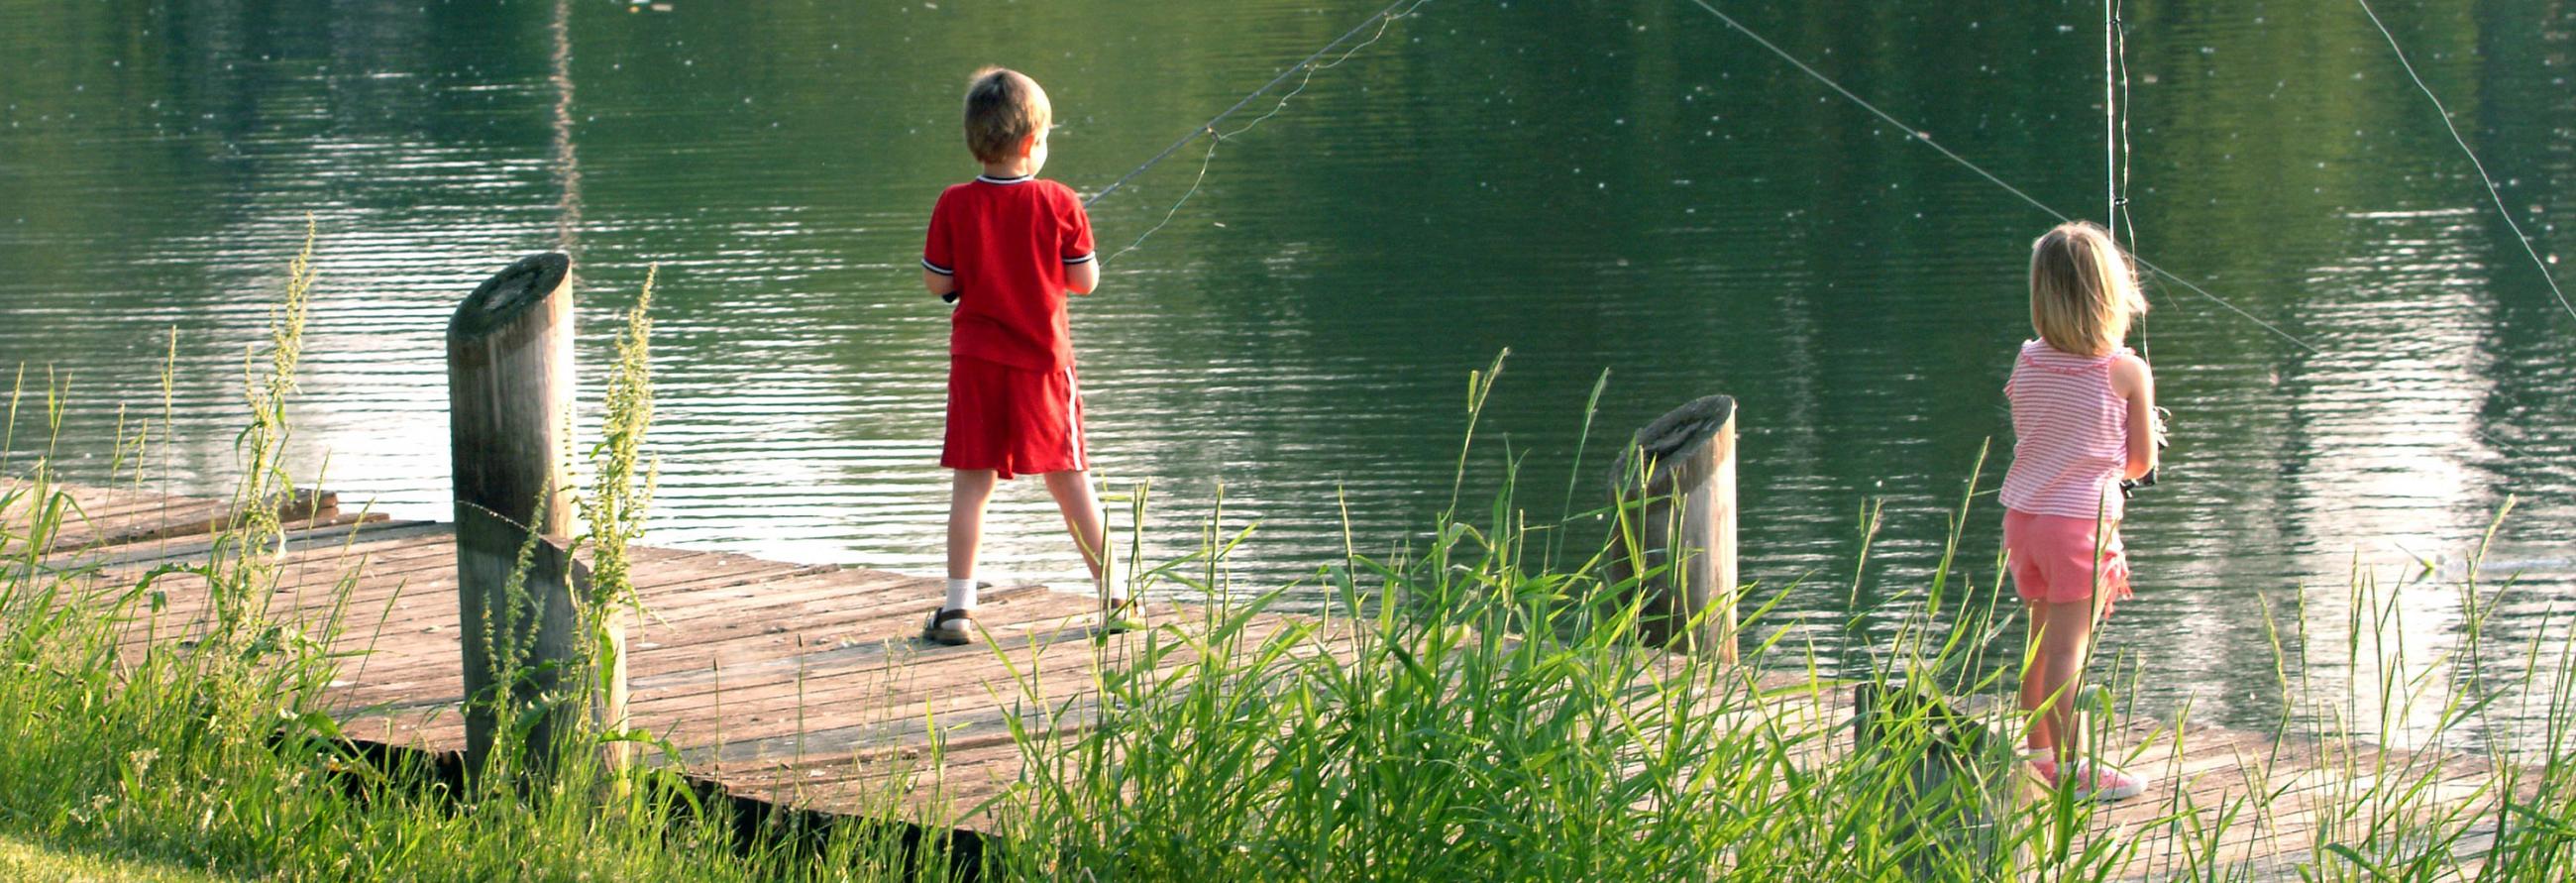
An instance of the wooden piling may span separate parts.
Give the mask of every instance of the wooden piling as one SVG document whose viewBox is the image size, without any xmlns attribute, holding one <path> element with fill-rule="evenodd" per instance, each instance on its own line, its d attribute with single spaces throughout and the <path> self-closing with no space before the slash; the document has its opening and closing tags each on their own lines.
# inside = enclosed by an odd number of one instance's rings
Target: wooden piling
<svg viewBox="0 0 2576 883">
<path fill-rule="evenodd" d="M 1901 778 L 1887 787 L 1881 815 L 1888 821 L 1881 835 L 1890 843 L 1906 845 L 1901 862 L 1909 879 L 2022 879 L 2019 870 L 2030 867 L 2030 840 L 2015 828 L 2028 822 L 2024 811 L 2036 798 L 2039 788 L 2021 754 L 2012 714 L 1975 715 L 1953 697 L 1900 681 L 1872 681 L 1854 685 L 1850 720 L 1855 751 L 1871 759 L 1869 766 Z"/>
<path fill-rule="evenodd" d="M 460 305 L 447 331 L 450 407 L 464 688 L 468 701 L 465 715 L 468 769 L 482 771 L 503 725 L 496 684 L 508 686 L 511 708 L 525 708 L 562 687 L 580 657 L 572 585 L 568 465 L 574 376 L 574 320 L 568 258 L 559 253 L 525 257 L 485 281 Z M 529 732 L 525 757 L 540 763 L 555 756 L 561 715 L 548 715 Z M 525 575 L 512 585 L 522 547 L 532 549 Z"/>
<path fill-rule="evenodd" d="M 1728 664 L 1738 660 L 1736 593 L 1738 587 L 1735 440 L 1735 404 L 1730 396 L 1711 395 L 1677 408 L 1640 429 L 1613 470 L 1613 493 L 1634 532 L 1635 550 L 1626 542 L 1616 543 L 1610 574 L 1614 581 L 1625 581 L 1638 574 L 1648 574 L 1638 588 L 1646 594 L 1639 634 L 1648 641 L 1711 655 Z"/>
</svg>

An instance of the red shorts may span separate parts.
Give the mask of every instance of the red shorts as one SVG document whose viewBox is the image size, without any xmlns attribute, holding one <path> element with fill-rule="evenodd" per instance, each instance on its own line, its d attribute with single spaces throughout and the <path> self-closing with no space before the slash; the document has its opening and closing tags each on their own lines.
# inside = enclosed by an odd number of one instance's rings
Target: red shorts
<svg viewBox="0 0 2576 883">
<path fill-rule="evenodd" d="M 2129 569 L 2116 523 L 2105 525 L 2108 535 L 2096 538 L 2097 519 L 2033 514 L 2007 508 L 2004 524 L 2004 544 L 2016 592 L 2024 601 L 2073 602 L 2095 598 L 2097 584 L 2109 603 L 2131 597 Z"/>
<path fill-rule="evenodd" d="M 953 469 L 992 469 L 1001 480 L 1019 475 L 1087 469 L 1087 452 L 1081 421 L 1082 410 L 1072 367 L 1047 372 L 1022 369 L 972 357 L 952 356 L 948 386 L 947 419 L 941 466 Z"/>
</svg>

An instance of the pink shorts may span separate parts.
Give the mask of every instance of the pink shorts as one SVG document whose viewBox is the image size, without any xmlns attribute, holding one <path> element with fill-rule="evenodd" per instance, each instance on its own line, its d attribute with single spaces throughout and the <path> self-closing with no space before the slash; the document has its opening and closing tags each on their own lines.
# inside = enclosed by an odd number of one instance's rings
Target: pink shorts
<svg viewBox="0 0 2576 883">
<path fill-rule="evenodd" d="M 2131 597 L 2129 570 L 2116 522 L 2105 525 L 2108 536 L 2096 538 L 2097 519 L 2033 514 L 2007 508 L 2004 524 L 2004 541 L 2009 569 L 2018 595 L 2025 601 L 2061 603 L 2094 599 L 2098 576 L 2101 592 L 2108 597 L 2103 610 L 2108 613 L 2109 603 Z"/>
</svg>

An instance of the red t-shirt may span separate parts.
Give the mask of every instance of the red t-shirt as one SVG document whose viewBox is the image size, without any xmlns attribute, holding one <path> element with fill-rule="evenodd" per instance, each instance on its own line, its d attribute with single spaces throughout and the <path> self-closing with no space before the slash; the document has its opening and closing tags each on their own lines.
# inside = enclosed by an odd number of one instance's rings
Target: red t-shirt
<svg viewBox="0 0 2576 883">
<path fill-rule="evenodd" d="M 1057 182 L 1026 177 L 1001 178 L 979 175 L 974 181 L 950 186 L 938 198 L 929 225 L 922 263 L 930 271 L 955 277 L 959 299 L 952 317 L 951 353 L 1031 370 L 1055 371 L 1071 364 L 1073 359 L 1066 310 L 1066 268 L 1095 259 L 1087 214 L 1073 190 Z"/>
</svg>

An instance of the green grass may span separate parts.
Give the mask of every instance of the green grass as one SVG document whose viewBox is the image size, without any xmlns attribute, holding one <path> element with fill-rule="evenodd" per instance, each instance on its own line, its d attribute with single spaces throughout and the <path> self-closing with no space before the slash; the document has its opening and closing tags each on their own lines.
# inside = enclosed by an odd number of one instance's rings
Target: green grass
<svg viewBox="0 0 2576 883">
<path fill-rule="evenodd" d="M 103 856 L 67 850 L 0 832 L 0 879 L 16 881 L 57 881 L 64 883 L 215 883 L 229 879 L 200 871 L 170 865 L 137 856 Z"/>
<path fill-rule="evenodd" d="M 1841 721 L 1784 718 L 1781 708 L 1832 707 L 1856 682 L 1831 680 L 1766 622 L 1788 587 L 1755 587 L 1745 602 L 1746 666 L 1724 667 L 1637 646 L 1640 586 L 1659 572 L 1614 578 L 1611 559 L 1670 539 L 1639 535 L 1629 507 L 1534 518 L 1515 501 L 1512 469 L 1492 488 L 1469 486 L 1475 417 L 1501 366 L 1471 380 L 1453 503 L 1409 549 L 1318 562 L 1312 579 L 1342 602 L 1323 619 L 1268 616 L 1272 595 L 1229 596 L 1225 560 L 1247 532 L 1207 520 L 1199 553 L 1133 573 L 1139 591 L 1211 597 L 1206 616 L 1107 645 L 1077 670 L 1014 668 L 1024 698 L 1059 678 L 1080 678 L 1098 699 L 1041 707 L 1053 726 L 1013 725 L 1028 773 L 997 805 L 1004 846 L 980 870 L 997 879 L 1200 880 L 1861 880 L 2102 879 L 2133 874 L 2196 880 L 2256 879 L 2274 872 L 2208 860 L 2233 833 L 2288 805 L 2281 794 L 2253 794 L 2223 806 L 2165 808 L 2187 850 L 2174 865 L 2142 867 L 2134 843 L 2088 836 L 2093 807 L 2015 791 L 2010 749 L 1932 703 L 1894 704 L 1859 752 Z M 7 467 L 33 482 L 7 493 L 0 510 L 36 512 L 0 539 L 0 870 L 81 873 L 82 856 L 123 856 L 99 874 L 309 880 L 868 880 L 906 877 L 900 844 L 887 829 L 844 825 L 817 848 L 734 841 L 728 817 L 683 797 L 665 773 L 609 766 L 597 748 L 627 738 L 610 722 L 585 719 L 571 745 L 541 776 L 445 783 L 430 770 L 353 751 L 322 706 L 339 619 L 293 620 L 267 609 L 281 526 L 255 517 L 229 527 L 207 560 L 115 583 L 41 554 L 72 513 L 42 460 Z M 2440 798 L 2436 770 L 2381 751 L 2328 750 L 2319 761 L 2349 781 L 2328 793 L 2329 823 L 2301 841 L 2296 875 L 2315 880 L 2449 880 L 2473 853 L 2488 856 L 2481 880 L 2560 880 L 2576 868 L 2576 682 L 2560 645 L 2487 648 L 2484 627 L 2514 587 L 2460 582 L 2462 651 L 2393 667 L 2376 683 L 2323 683 L 2287 661 L 2295 648 L 2339 642 L 2355 660 L 2405 652 L 2400 605 L 2357 570 L 2347 614 L 2318 623 L 2304 606 L 2275 612 L 2283 751 L 2328 743 L 2324 727 L 2368 733 L 2413 720 L 2436 742 L 2493 728 L 2507 711 L 2538 712 L 2531 744 L 2481 743 L 2496 772 L 2447 784 L 2482 789 L 2481 815 Z M 1954 584 L 1960 524 L 1994 515 L 1974 507 L 1981 464 L 1968 468 L 1945 559 L 1926 585 L 1881 607 L 1847 614 L 1902 622 L 1857 681 L 1901 698 L 1907 685 L 1953 696 L 2008 694 L 2016 623 L 2001 583 Z M 651 397 L 642 308 L 630 319 L 584 511 L 592 547 L 614 566 L 640 525 L 653 473 L 643 454 Z M 297 485 L 280 460 L 307 279 L 299 269 L 263 372 L 253 371 L 241 501 L 260 501 Z M 219 615 L 196 642 L 121 654 L 134 615 L 181 590 L 210 592 Z M 615 566 L 584 609 L 587 623 L 634 599 Z M 141 481 L 144 425 L 117 459 Z M 44 388 L 47 424 L 59 425 L 61 391 Z M 2520 660 L 2508 673 L 2479 667 L 2499 651 Z M 1926 765 L 1954 774 L 1931 789 Z M 2555 613 L 2538 635 L 2567 633 Z"/>
<path fill-rule="evenodd" d="M 864 880 L 898 876 L 902 861 L 892 837 L 852 827 L 809 849 L 737 841 L 722 810 L 700 803 L 664 772 L 611 770 L 596 749 L 626 737 L 600 721 L 586 721 L 549 777 L 484 776 L 458 786 L 412 756 L 372 757 L 341 736 L 322 696 L 343 659 L 331 651 L 355 576 L 339 582 L 341 604 L 316 620 L 270 609 L 284 529 L 266 505 L 297 486 L 280 453 L 291 433 L 284 417 L 302 344 L 303 295 L 310 287 L 309 246 L 295 262 L 287 299 L 273 315 L 270 352 L 245 368 L 251 422 L 235 443 L 244 476 L 232 499 L 250 513 L 217 531 L 211 554 L 122 582 L 99 580 L 93 568 L 46 553 L 79 513 L 44 461 L 17 465 L 23 483 L 0 493 L 0 510 L 19 515 L 0 536 L 0 833 L 73 853 L 150 856 L 167 865 L 243 877 L 292 880 L 515 880 L 519 879 Z M 203 592 L 210 602 L 202 631 L 181 642 L 164 636 L 143 653 L 122 651 L 136 621 L 180 592 Z M 636 525 L 644 494 L 630 486 L 599 489 L 591 541 L 615 558 Z M 594 451 L 593 472 L 632 483 L 643 429 L 630 396 L 610 418 L 629 438 Z M 640 306 L 614 388 L 645 398 Z M 599 586 L 585 621 L 630 598 L 619 571 Z M 120 441 L 118 467 L 142 472 L 141 444 Z M 48 386 L 43 403 L 49 428 L 59 425 L 63 393 Z M 588 695 L 545 696 L 557 708 L 588 708 Z M 545 710 L 512 707 L 504 719 L 525 720 Z M 502 750 L 503 769 L 535 768 Z M 12 393 L 12 416 L 25 396 Z"/>
<path fill-rule="evenodd" d="M 2485 625 L 2514 588 L 2461 581 L 2461 650 L 2409 660 L 2397 596 L 2357 568 L 2345 622 L 2313 624 L 2302 607 L 2276 621 L 2276 649 L 2342 640 L 2367 684 L 2311 682 L 2308 667 L 2282 665 L 2279 737 L 2248 752 L 2245 770 L 2264 785 L 2214 806 L 2194 806 L 2169 789 L 2147 799 L 2181 849 L 2150 857 L 2135 840 L 2090 835 L 2098 808 L 2025 788 L 2011 774 L 2017 719 L 1994 739 L 1936 703 L 1899 704 L 1876 726 L 1872 751 L 1838 751 L 1852 736 L 1841 720 L 1783 720 L 1780 709 L 1832 705 L 1858 684 L 1902 698 L 1907 687 L 2009 700 L 2019 660 L 1987 656 L 2020 630 L 1994 560 L 1985 585 L 1953 584 L 1961 525 L 1980 517 L 1970 468 L 1942 560 L 1926 586 L 1852 618 L 1893 615 L 1901 624 L 1856 682 L 1825 677 L 1792 645 L 1754 644 L 1739 669 L 1637 649 L 1638 583 L 1605 566 L 1613 553 L 1669 540 L 1636 536 L 1630 514 L 1616 509 L 1534 526 L 1513 499 L 1509 474 L 1486 507 L 1439 516 L 1421 546 L 1382 560 L 1351 554 L 1315 572 L 1358 621 L 1275 621 L 1262 616 L 1267 597 L 1216 605 L 1201 627 L 1161 629 L 1127 655 L 1110 654 L 1090 671 L 1107 707 L 1063 706 L 1054 726 L 1019 730 L 1030 777 L 1003 814 L 1024 850 L 1009 853 L 1011 878 L 1311 880 L 1618 879 L 1876 880 L 2093 879 L 2135 875 L 2184 879 L 2440 880 L 2558 880 L 2576 868 L 2568 808 L 2576 786 L 2567 757 L 2576 720 L 2569 655 L 2540 639 L 2517 651 L 2519 675 L 2483 671 Z M 2395 721 L 2414 721 L 2428 743 L 2466 742 L 2522 711 L 2545 718 L 2535 745 L 2476 739 L 2494 771 L 2465 779 L 2422 756 L 2335 741 L 2328 730 L 2389 737 Z M 2250 866 L 2228 859 L 2228 843 L 2313 799 L 2321 825 L 2278 841 L 2292 868 Z M 1238 536 L 1210 528 L 1200 558 L 1145 572 L 1165 592 L 1213 591 Z M 1747 598 L 1747 635 L 1782 634 L 1764 625 L 1779 588 Z M 2335 784 L 2316 792 L 2286 787 L 2301 768 L 2322 769 Z M 1598 514 L 1608 521 L 1607 540 L 1568 537 Z M 1472 382 L 1466 424 L 1492 386 L 1488 372 Z M 1927 762 L 1955 773 L 1937 787 L 1924 778 Z M 2566 617 L 2554 614 L 2535 634 L 2565 634 Z M 2474 681 L 2474 690 L 2441 690 L 2451 678 Z"/>
</svg>

